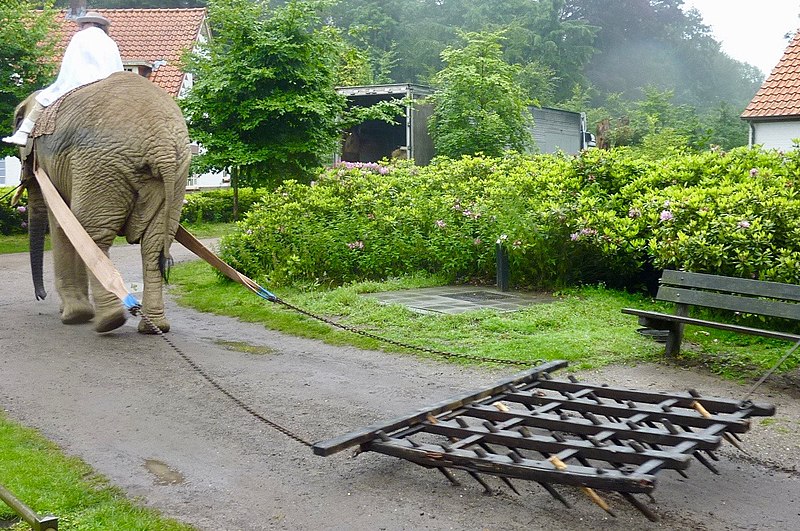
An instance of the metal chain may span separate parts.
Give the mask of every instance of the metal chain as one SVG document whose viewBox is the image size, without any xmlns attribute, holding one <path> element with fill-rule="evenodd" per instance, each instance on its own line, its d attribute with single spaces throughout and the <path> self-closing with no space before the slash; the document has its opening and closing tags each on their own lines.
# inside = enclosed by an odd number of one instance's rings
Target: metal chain
<svg viewBox="0 0 800 531">
<path fill-rule="evenodd" d="M 293 432 L 277 423 L 265 417 L 256 411 L 230 392 L 205 372 L 206 371 L 189 357 L 169 339 L 159 327 L 155 325 L 145 313 L 137 308 L 135 308 L 130 310 L 134 316 L 139 315 L 155 333 L 164 339 L 192 369 L 205 379 L 209 384 L 233 401 L 237 405 L 252 416 L 290 438 L 308 447 L 312 447 L 312 444 Z"/>
<path fill-rule="evenodd" d="M 772 368 L 767 371 L 761 378 L 749 391 L 744 397 L 741 402 L 743 403 L 747 401 L 754 392 L 777 370 L 779 366 L 783 364 L 800 346 L 800 341 L 797 341 L 794 345 L 779 361 L 774 364 Z"/>
<path fill-rule="evenodd" d="M 339 323 L 312 313 L 284 301 L 277 297 L 273 297 L 272 301 L 307 316 L 333 326 L 359 335 L 404 348 L 436 355 L 445 358 L 458 358 L 467 359 L 480 362 L 488 362 L 500 364 L 522 366 L 528 367 L 534 364 L 538 364 L 545 363 L 545 360 L 540 359 L 528 361 L 490 358 L 467 354 L 455 353 L 449 352 L 418 346 L 387 338 L 361 330 L 352 326 Z"/>
</svg>

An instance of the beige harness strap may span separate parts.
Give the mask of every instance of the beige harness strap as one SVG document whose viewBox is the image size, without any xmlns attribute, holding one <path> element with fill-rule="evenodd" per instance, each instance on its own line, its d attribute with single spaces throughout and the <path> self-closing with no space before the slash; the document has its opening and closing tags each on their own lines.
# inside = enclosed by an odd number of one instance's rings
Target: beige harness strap
<svg viewBox="0 0 800 531">
<path fill-rule="evenodd" d="M 139 303 L 133 295 L 129 293 L 120 274 L 106 255 L 102 252 L 75 217 L 50 180 L 49 176 L 40 168 L 36 168 L 34 172 L 48 206 L 63 230 L 87 267 L 106 289 L 116 295 L 129 310 L 140 307 Z"/>
<path fill-rule="evenodd" d="M 259 295 L 264 290 L 257 283 L 248 277 L 240 273 L 228 264 L 223 261 L 215 254 L 201 243 L 197 238 L 190 233 L 180 224 L 176 234 L 176 240 L 196 255 L 204 260 L 232 280 L 241 284 Z"/>
</svg>

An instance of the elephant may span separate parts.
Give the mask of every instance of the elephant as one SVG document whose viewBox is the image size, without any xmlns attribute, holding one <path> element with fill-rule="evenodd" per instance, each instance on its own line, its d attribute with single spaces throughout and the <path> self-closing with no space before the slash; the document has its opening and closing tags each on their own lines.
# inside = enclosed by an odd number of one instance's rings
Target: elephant
<svg viewBox="0 0 800 531">
<path fill-rule="evenodd" d="M 41 123 L 54 111 L 53 133 L 40 135 L 35 130 L 27 146 L 21 148 L 22 180 L 28 191 L 30 258 L 36 300 L 44 299 L 43 268 L 44 237 L 49 222 L 53 253 L 56 289 L 61 299 L 60 317 L 64 324 L 86 323 L 94 318 L 95 332 L 104 333 L 122 326 L 126 320 L 126 311 L 121 301 L 103 287 L 87 269 L 47 206 L 33 172 L 36 167 L 45 171 L 83 228 L 106 255 L 116 236 L 125 236 L 128 243 L 140 243 L 144 284 L 141 311 L 164 333 L 170 328 L 164 309 L 163 286 L 171 260 L 169 252 L 179 224 L 191 159 L 189 136 L 185 119 L 173 98 L 146 78 L 130 72 L 120 72 L 67 94 L 40 118 Z M 34 93 L 17 106 L 14 125 L 19 124 L 33 103 Z M 143 319 L 138 326 L 139 333 L 158 333 Z"/>
</svg>

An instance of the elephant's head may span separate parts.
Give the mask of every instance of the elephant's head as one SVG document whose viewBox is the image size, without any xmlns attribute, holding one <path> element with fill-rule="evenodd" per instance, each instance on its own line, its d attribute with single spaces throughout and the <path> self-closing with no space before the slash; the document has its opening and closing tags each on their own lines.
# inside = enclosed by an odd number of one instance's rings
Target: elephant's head
<svg viewBox="0 0 800 531">
<path fill-rule="evenodd" d="M 47 208 L 33 172 L 35 167 L 34 140 L 30 137 L 26 146 L 20 147 L 20 158 L 22 165 L 20 179 L 23 187 L 28 189 L 28 225 L 30 245 L 30 253 L 31 267 L 36 299 L 40 300 L 46 297 L 43 281 L 43 257 L 46 231 L 48 226 Z M 33 106 L 35 102 L 34 98 L 37 93 L 33 93 L 16 107 L 14 118 L 14 131 L 18 128 Z"/>
</svg>

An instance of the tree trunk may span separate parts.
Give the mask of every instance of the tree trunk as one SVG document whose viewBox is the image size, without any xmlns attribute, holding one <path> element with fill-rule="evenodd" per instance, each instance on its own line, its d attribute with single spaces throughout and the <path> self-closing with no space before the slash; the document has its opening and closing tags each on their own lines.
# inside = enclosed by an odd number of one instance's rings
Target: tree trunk
<svg viewBox="0 0 800 531">
<path fill-rule="evenodd" d="M 239 217 L 238 215 L 239 211 L 238 199 L 239 175 L 240 169 L 237 165 L 231 168 L 231 185 L 233 192 L 233 217 L 234 221 L 238 221 Z"/>
</svg>

